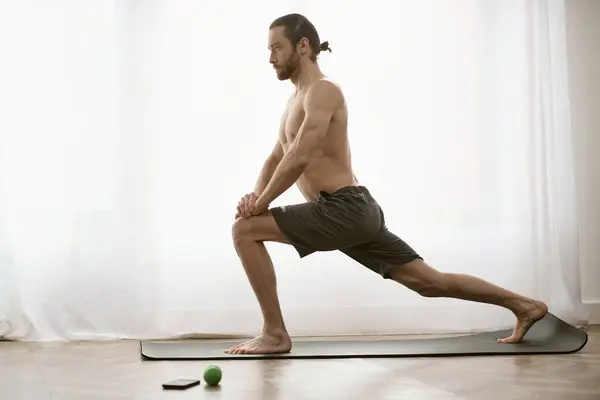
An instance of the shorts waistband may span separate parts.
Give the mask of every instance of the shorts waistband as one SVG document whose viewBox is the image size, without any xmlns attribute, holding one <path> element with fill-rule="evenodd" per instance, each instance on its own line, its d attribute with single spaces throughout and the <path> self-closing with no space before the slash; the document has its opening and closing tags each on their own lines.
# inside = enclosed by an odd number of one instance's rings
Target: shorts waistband
<svg viewBox="0 0 600 400">
<path fill-rule="evenodd" d="M 349 186 L 343 187 L 339 189 L 332 193 L 330 193 L 323 191 L 320 192 L 320 196 L 327 198 L 328 197 L 332 197 L 337 195 L 350 194 L 368 194 L 370 195 L 369 191 L 365 186 L 361 185 L 356 185 L 358 186 Z"/>
</svg>

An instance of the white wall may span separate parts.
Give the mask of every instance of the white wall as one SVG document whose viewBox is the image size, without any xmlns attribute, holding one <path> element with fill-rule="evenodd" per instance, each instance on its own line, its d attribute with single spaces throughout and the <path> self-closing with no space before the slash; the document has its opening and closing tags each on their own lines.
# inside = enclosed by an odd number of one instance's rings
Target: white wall
<svg viewBox="0 0 600 400">
<path fill-rule="evenodd" d="M 575 135 L 574 148 L 576 163 L 576 182 L 579 195 L 578 206 L 580 213 L 580 262 L 582 278 L 582 296 L 585 303 L 590 305 L 593 314 L 592 323 L 600 323 L 600 22 L 600 0 L 575 0 L 566 2 L 568 61 L 571 99 L 572 128 Z"/>
</svg>

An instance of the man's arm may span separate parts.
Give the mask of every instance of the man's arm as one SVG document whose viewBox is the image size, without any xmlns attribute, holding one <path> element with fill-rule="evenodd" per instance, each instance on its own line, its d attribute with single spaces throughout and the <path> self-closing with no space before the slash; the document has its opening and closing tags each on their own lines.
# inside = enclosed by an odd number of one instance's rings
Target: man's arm
<svg viewBox="0 0 600 400">
<path fill-rule="evenodd" d="M 264 163 L 256 183 L 254 191 L 259 196 L 264 190 L 271 179 L 278 165 L 281 161 L 283 157 L 283 150 L 280 141 L 278 139 L 271 153 Z"/>
<path fill-rule="evenodd" d="M 267 206 L 290 187 L 294 184 L 318 153 L 323 139 L 327 133 L 332 116 L 341 103 L 342 98 L 340 90 L 332 83 L 328 81 L 318 81 L 311 86 L 304 100 L 305 117 L 294 142 L 290 147 L 277 167 L 270 181 L 257 201 L 258 208 Z"/>
</svg>

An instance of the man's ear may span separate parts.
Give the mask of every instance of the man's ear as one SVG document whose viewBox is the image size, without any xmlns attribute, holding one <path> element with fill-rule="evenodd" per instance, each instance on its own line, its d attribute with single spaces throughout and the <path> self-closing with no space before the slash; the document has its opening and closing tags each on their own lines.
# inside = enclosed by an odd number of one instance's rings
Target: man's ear
<svg viewBox="0 0 600 400">
<path fill-rule="evenodd" d="M 303 55 L 307 53 L 309 49 L 309 42 L 307 38 L 303 38 L 299 41 L 298 46 L 299 53 Z"/>
</svg>

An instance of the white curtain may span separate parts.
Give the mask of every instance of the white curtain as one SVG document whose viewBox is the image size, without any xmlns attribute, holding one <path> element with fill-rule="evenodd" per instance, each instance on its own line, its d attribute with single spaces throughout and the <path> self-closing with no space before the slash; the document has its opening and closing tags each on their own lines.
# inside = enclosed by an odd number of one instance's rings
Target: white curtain
<svg viewBox="0 0 600 400">
<path fill-rule="evenodd" d="M 277 80 L 268 63 L 267 37 L 269 22 L 281 15 L 296 11 L 309 17 L 334 51 L 320 56 L 321 68 L 344 87 L 350 111 L 350 136 L 357 178 L 372 191 L 386 212 L 387 225 L 439 270 L 473 274 L 515 291 L 547 301 L 552 312 L 574 324 L 588 319 L 581 304 L 566 61 L 563 1 L 475 0 L 372 1 L 326 2 L 316 1 L 194 1 L 9 0 L 0 2 L 0 89 L 0 334 L 9 339 L 46 340 L 171 337 L 184 334 L 251 334 L 261 329 L 260 311 L 231 242 L 231 227 L 238 198 L 252 190 L 260 168 L 277 135 L 279 119 L 292 85 Z M 458 332 L 511 327 L 515 317 L 498 307 L 449 299 L 426 299 L 365 269 L 339 252 L 318 253 L 300 261 L 292 247 L 268 243 L 276 267 L 283 310 L 292 335 Z M 304 201 L 294 187 L 276 200 L 276 205 Z"/>
</svg>

